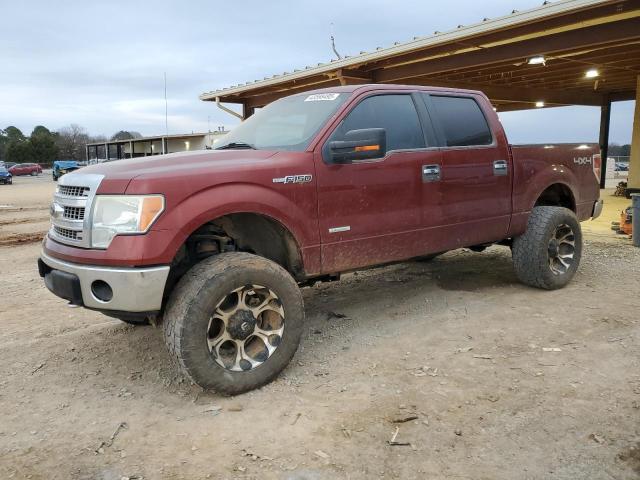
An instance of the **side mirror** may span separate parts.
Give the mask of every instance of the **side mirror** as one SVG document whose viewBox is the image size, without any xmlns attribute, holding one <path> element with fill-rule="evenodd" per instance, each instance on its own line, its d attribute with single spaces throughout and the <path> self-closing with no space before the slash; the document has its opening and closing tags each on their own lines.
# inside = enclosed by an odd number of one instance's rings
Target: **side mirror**
<svg viewBox="0 0 640 480">
<path fill-rule="evenodd" d="M 329 145 L 329 155 L 331 163 L 346 164 L 351 163 L 355 160 L 362 160 L 380 158 L 384 157 L 386 153 L 386 130 L 382 128 L 365 129 L 351 130 L 346 133 L 343 140 L 339 141 L 331 141 Z"/>
</svg>

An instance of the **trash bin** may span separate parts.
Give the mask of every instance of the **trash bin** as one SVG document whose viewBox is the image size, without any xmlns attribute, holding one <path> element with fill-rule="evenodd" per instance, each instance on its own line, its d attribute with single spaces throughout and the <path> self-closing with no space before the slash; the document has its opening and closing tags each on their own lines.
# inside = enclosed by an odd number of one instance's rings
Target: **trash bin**
<svg viewBox="0 0 640 480">
<path fill-rule="evenodd" d="M 640 193 L 635 193 L 631 195 L 632 199 L 632 233 L 633 245 L 640 248 Z"/>
</svg>

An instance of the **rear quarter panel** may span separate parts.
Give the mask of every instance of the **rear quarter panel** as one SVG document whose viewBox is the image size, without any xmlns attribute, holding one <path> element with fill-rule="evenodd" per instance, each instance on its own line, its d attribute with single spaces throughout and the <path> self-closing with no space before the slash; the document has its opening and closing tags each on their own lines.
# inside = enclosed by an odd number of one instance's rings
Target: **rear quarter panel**
<svg viewBox="0 0 640 480">
<path fill-rule="evenodd" d="M 563 184 L 571 191 L 576 208 L 576 214 L 580 221 L 590 218 L 594 202 L 599 198 L 599 184 L 594 171 L 594 164 L 599 154 L 599 147 L 594 144 L 542 144 L 538 145 L 512 145 L 513 166 L 514 170 L 513 186 L 513 217 L 509 235 L 516 235 L 521 233 L 525 230 L 528 217 L 537 200 L 545 189 L 554 184 Z"/>
</svg>

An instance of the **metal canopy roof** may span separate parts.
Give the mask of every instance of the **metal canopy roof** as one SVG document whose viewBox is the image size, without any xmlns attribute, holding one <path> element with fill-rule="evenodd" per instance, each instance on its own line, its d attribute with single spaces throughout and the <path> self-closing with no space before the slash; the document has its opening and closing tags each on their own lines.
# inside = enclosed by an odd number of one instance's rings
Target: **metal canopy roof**
<svg viewBox="0 0 640 480">
<path fill-rule="evenodd" d="M 562 0 L 539 7 L 469 26 L 460 26 L 454 31 L 434 35 L 370 52 L 271 77 L 202 94 L 200 100 L 244 104 L 245 114 L 283 96 L 315 88 L 364 83 L 388 83 L 442 86 L 483 90 L 500 111 L 533 108 L 538 101 L 546 106 L 569 105 L 602 105 L 608 100 L 625 100 L 635 98 L 636 79 L 640 72 L 640 0 Z M 544 57 L 544 64 L 529 64 L 532 57 Z M 590 69 L 597 69 L 597 76 L 588 78 L 585 72 Z"/>
<path fill-rule="evenodd" d="M 143 142 L 156 141 L 160 141 L 165 138 L 172 140 L 173 139 L 191 138 L 198 137 L 203 137 L 210 134 L 214 135 L 222 133 L 220 132 L 206 132 L 202 133 L 178 134 L 165 135 L 149 136 L 128 139 L 112 140 L 108 140 L 97 142 L 87 143 L 86 146 L 102 146 L 106 144 L 127 144 L 131 142 L 136 143 Z"/>
</svg>

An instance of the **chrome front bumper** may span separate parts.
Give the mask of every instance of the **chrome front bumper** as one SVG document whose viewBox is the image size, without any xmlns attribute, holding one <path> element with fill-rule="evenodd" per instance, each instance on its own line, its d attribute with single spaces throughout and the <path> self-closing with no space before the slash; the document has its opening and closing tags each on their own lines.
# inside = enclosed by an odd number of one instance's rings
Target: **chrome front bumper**
<svg viewBox="0 0 640 480">
<path fill-rule="evenodd" d="M 119 311 L 124 312 L 151 312 L 161 310 L 164 290 L 170 267 L 164 266 L 145 268 L 126 268 L 94 266 L 76 264 L 58 260 L 41 253 L 40 259 L 46 266 L 44 271 L 39 271 L 45 279 L 45 284 L 56 295 L 76 303 L 77 301 L 64 296 L 66 291 L 64 283 L 73 283 L 80 286 L 82 305 L 90 309 Z M 113 293 L 110 301 L 104 301 L 97 298 L 91 286 L 97 281 L 107 282 Z M 55 275 L 56 270 L 70 275 L 60 275 L 59 282 L 47 281 L 46 275 Z"/>
<path fill-rule="evenodd" d="M 603 203 L 604 203 L 602 199 L 598 199 L 594 204 L 592 215 L 592 219 L 596 219 L 597 218 L 601 215 L 603 208 Z"/>
</svg>

